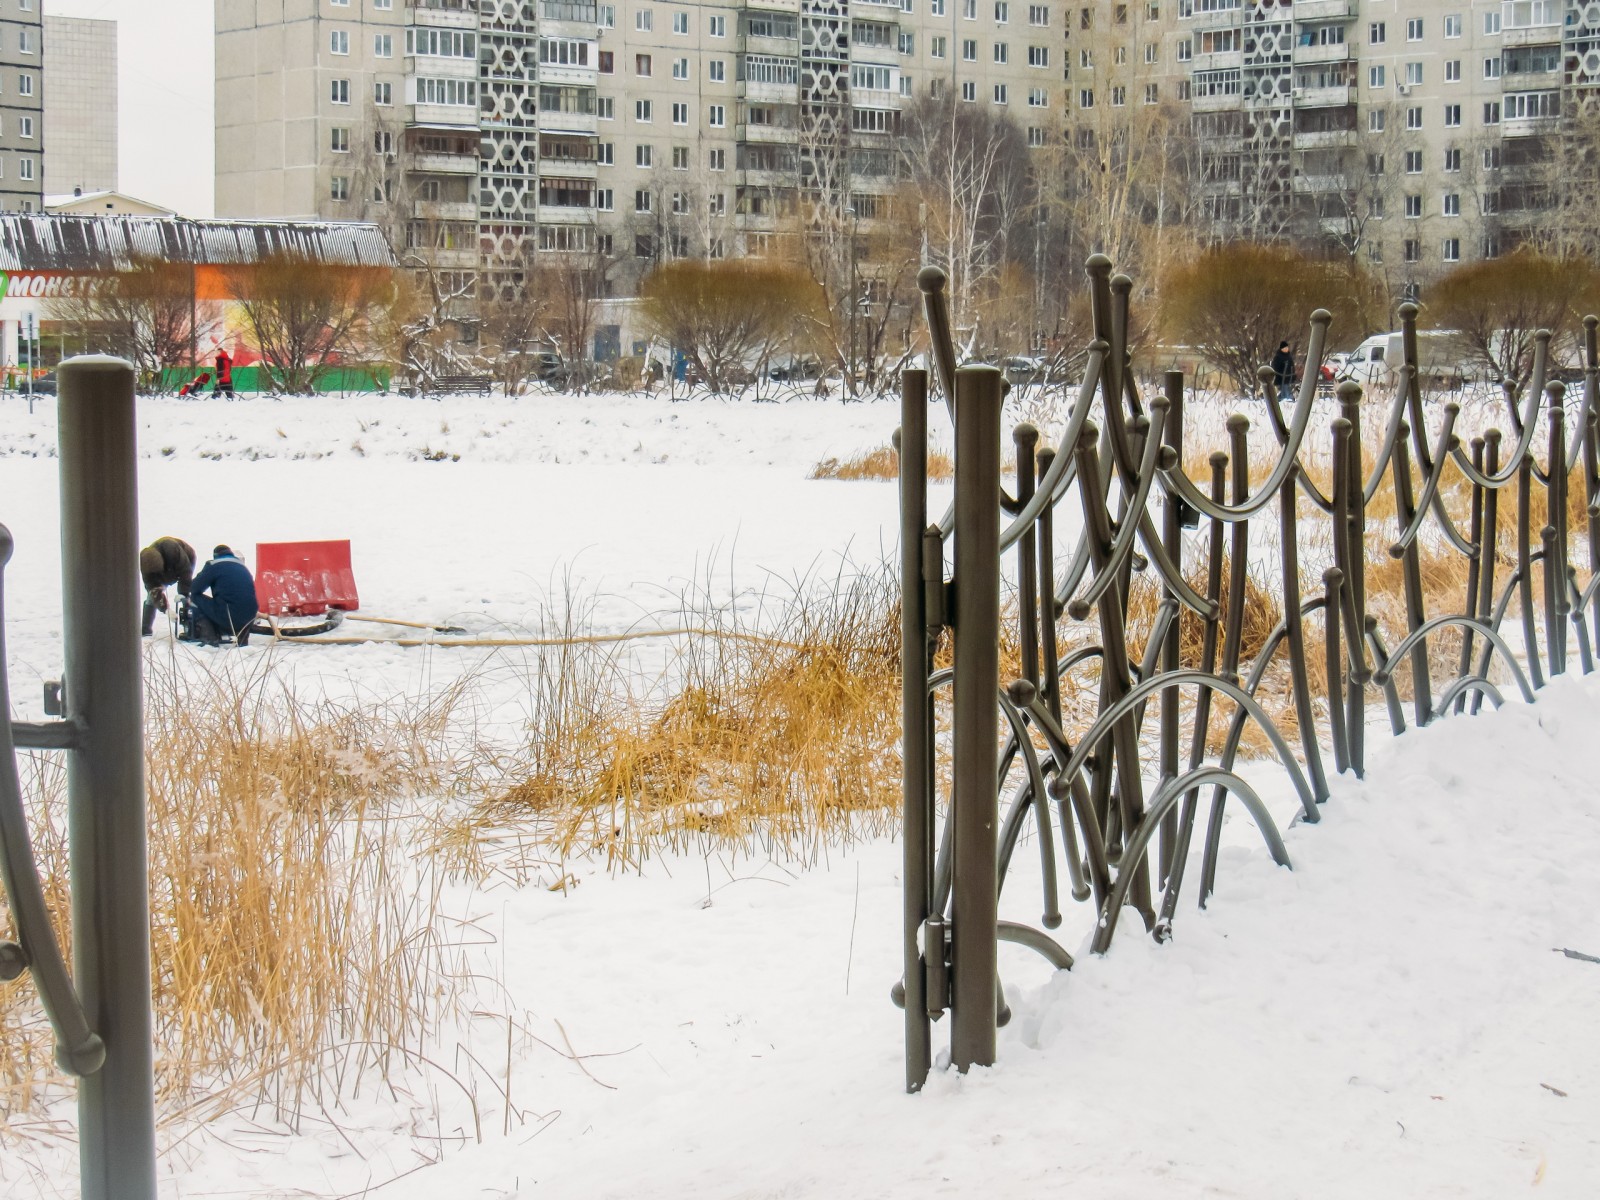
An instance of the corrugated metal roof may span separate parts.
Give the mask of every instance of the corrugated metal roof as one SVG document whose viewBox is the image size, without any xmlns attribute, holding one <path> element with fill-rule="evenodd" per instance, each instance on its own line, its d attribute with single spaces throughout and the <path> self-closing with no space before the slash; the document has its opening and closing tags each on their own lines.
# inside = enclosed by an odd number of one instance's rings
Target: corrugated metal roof
<svg viewBox="0 0 1600 1200">
<path fill-rule="evenodd" d="M 395 267 L 395 255 L 380 227 L 372 224 L 345 222 L 212 220 L 153 216 L 4 213 L 0 215 L 0 270 L 79 272 L 112 271 L 126 268 L 134 259 L 149 258 L 217 265 L 250 263 L 278 253 L 301 255 L 312 261 L 334 265 Z"/>
</svg>

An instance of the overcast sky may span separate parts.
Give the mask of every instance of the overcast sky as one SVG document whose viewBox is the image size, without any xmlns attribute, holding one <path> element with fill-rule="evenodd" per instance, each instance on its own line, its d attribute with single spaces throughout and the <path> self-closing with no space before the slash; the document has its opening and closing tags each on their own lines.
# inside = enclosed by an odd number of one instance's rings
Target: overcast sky
<svg viewBox="0 0 1600 1200">
<path fill-rule="evenodd" d="M 213 216 L 213 0 L 42 0 L 46 14 L 117 20 L 119 55 L 119 190 L 174 209 L 184 216 Z"/>
</svg>

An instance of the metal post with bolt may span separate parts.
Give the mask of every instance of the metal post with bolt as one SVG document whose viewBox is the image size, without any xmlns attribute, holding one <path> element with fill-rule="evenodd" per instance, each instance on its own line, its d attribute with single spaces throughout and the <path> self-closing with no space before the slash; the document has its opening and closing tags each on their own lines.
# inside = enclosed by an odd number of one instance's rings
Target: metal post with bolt
<svg viewBox="0 0 1600 1200">
<path fill-rule="evenodd" d="M 962 1071 L 973 1065 L 992 1065 L 995 1059 L 997 1007 L 998 674 L 1002 385 L 1000 370 L 989 366 L 968 366 L 955 372 L 955 497 L 952 631 L 955 645 L 953 691 L 953 836 L 951 1060 Z"/>
</svg>

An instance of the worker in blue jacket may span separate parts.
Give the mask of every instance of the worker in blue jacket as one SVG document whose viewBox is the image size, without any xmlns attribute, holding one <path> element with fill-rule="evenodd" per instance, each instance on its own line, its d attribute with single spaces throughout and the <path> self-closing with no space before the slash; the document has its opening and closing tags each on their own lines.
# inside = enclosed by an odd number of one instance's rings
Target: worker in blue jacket
<svg viewBox="0 0 1600 1200">
<path fill-rule="evenodd" d="M 247 641 L 249 628 L 259 612 L 258 598 L 253 578 L 249 570 L 226 544 L 214 547 L 213 557 L 193 580 L 190 591 L 190 599 L 194 620 L 194 639 L 208 645 L 219 646 L 223 637 L 235 638 L 242 647 Z"/>
</svg>

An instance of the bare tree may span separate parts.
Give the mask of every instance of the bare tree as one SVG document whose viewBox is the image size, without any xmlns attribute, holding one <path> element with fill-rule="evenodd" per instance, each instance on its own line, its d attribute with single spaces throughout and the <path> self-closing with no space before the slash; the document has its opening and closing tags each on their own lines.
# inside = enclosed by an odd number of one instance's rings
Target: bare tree
<svg viewBox="0 0 1600 1200">
<path fill-rule="evenodd" d="M 393 295 L 393 282 L 389 271 L 363 267 L 343 267 L 317 262 L 297 254 L 279 254 L 231 271 L 226 275 L 228 289 L 243 316 L 251 338 L 269 372 L 270 385 L 274 391 L 296 394 L 312 391 L 316 382 L 343 357 L 363 355 L 370 347 L 376 319 Z"/>
<path fill-rule="evenodd" d="M 138 258 L 121 271 L 89 281 L 72 294 L 51 301 L 53 314 L 83 335 L 85 344 L 128 358 L 137 369 L 142 390 L 167 390 L 176 384 L 167 369 L 190 360 L 197 342 L 210 334 L 216 322 L 199 308 L 192 265 L 155 258 Z"/>
</svg>

